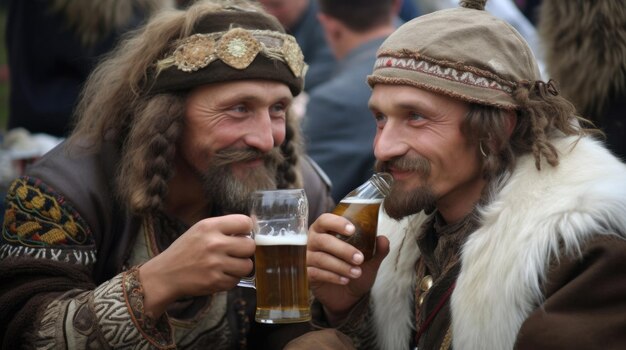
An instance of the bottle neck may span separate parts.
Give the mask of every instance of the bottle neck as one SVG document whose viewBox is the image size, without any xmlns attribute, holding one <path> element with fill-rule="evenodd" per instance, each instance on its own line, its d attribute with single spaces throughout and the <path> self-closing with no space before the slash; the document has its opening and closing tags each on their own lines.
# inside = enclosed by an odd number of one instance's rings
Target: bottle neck
<svg viewBox="0 0 626 350">
<path fill-rule="evenodd" d="M 371 178 L 370 180 L 373 185 L 384 195 L 382 196 L 386 196 L 389 194 L 392 182 L 393 182 L 393 177 L 388 173 L 375 173 Z"/>
</svg>

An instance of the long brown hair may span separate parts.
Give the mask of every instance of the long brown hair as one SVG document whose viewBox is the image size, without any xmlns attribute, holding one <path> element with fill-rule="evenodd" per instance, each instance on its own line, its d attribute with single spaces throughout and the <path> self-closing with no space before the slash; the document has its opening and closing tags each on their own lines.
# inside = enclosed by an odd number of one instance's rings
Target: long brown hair
<svg viewBox="0 0 626 350">
<path fill-rule="evenodd" d="M 173 162 L 176 155 L 176 143 L 181 134 L 184 118 L 186 92 L 149 95 L 146 83 L 156 61 L 172 50 L 176 40 L 189 36 L 197 22 L 209 13 L 232 6 L 260 11 L 260 7 L 244 0 L 214 1 L 198 1 L 185 11 L 175 9 L 161 12 L 145 26 L 129 34 L 121 44 L 105 58 L 89 77 L 84 89 L 76 112 L 77 122 L 68 142 L 69 151 L 81 149 L 86 145 L 93 151 L 99 150 L 104 142 L 115 142 L 120 149 L 122 156 L 116 180 L 116 194 L 133 213 L 147 213 L 161 208 L 168 189 L 168 182 L 173 174 Z M 295 168 L 301 148 L 300 143 L 300 129 L 297 119 L 288 116 L 286 140 L 281 148 L 285 156 L 285 163 L 279 167 L 277 183 L 281 188 L 301 186 L 299 176 Z"/>
<path fill-rule="evenodd" d="M 591 122 L 579 116 L 574 106 L 555 91 L 547 92 L 543 86 L 526 84 L 520 84 L 514 93 L 515 98 L 522 107 L 516 110 L 517 120 L 515 127 L 510 137 L 507 135 L 506 114 L 512 112 L 489 106 L 476 104 L 472 104 L 462 126 L 463 131 L 469 141 L 479 144 L 479 151 L 483 161 L 483 176 L 488 179 L 493 178 L 505 171 L 513 169 L 519 156 L 529 153 L 533 153 L 536 168 L 540 170 L 544 159 L 551 166 L 557 166 L 559 162 L 559 154 L 549 138 L 559 135 L 587 135 L 602 136 L 601 132 L 595 128 Z"/>
</svg>

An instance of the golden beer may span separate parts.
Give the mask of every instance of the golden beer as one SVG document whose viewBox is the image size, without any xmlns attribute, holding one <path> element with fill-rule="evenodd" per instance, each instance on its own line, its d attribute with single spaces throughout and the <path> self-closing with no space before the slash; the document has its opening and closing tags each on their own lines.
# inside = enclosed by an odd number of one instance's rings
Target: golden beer
<svg viewBox="0 0 626 350">
<path fill-rule="evenodd" d="M 283 323 L 304 322 L 311 319 L 306 262 L 306 233 L 300 234 L 289 234 L 282 236 L 256 236 L 255 268 L 256 272 L 257 305 L 255 318 L 257 322 L 266 323 Z"/>
<path fill-rule="evenodd" d="M 352 236 L 336 235 L 339 238 L 351 244 L 362 252 L 366 260 L 372 259 L 374 253 L 377 229 L 379 208 L 383 199 L 373 199 L 345 198 L 333 209 L 333 214 L 342 216 L 350 220 L 354 225 L 356 230 Z"/>
</svg>

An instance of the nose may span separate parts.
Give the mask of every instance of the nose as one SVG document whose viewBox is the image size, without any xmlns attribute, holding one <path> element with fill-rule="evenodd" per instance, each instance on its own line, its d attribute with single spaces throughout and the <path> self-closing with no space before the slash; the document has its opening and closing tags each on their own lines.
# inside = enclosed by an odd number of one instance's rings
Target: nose
<svg viewBox="0 0 626 350">
<path fill-rule="evenodd" d="M 383 129 L 379 131 L 374 140 L 374 153 L 377 160 L 381 161 L 385 161 L 407 154 L 409 147 L 402 132 L 402 128 L 400 125 L 396 125 L 392 122 L 388 122 Z"/>
<path fill-rule="evenodd" d="M 260 113 L 255 116 L 248 127 L 248 131 L 244 139 L 247 146 L 258 149 L 263 152 L 269 152 L 274 147 L 275 143 L 274 134 L 269 113 Z"/>
</svg>

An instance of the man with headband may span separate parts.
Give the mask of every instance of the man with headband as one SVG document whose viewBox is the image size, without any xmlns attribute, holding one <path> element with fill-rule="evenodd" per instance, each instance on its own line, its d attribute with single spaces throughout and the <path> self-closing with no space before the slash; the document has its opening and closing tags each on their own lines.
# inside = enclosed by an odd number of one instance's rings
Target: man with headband
<svg viewBox="0 0 626 350">
<path fill-rule="evenodd" d="M 533 54 L 521 36 L 511 26 L 484 11 L 485 1 L 461 1 L 461 7 L 424 15 L 401 26 L 379 47 L 376 63 L 368 81 L 373 90 L 369 104 L 378 131 L 373 144 L 379 170 L 391 172 L 395 181 L 384 203 L 385 214 L 399 221 L 386 220 L 379 226 L 376 257 L 366 262 L 358 250 L 334 236 L 337 232 L 349 236 L 355 229 L 345 218 L 325 213 L 311 226 L 308 244 L 307 261 L 318 327 L 334 327 L 348 336 L 357 349 L 625 349 L 626 343 L 626 166 L 607 150 L 600 137 L 559 93 L 554 81 L 542 82 Z M 336 337 L 337 332 L 315 331 L 289 344 L 301 350 L 320 334 Z"/>
<path fill-rule="evenodd" d="M 285 34 L 280 24 L 256 5 L 237 0 L 200 2 L 185 10 L 164 11 L 121 44 L 95 70 L 86 85 L 77 112 L 78 122 L 69 139 L 38 162 L 10 186 L 0 249 L 0 325 L 3 348 L 199 348 L 222 349 L 275 348 L 309 327 L 305 323 L 289 328 L 254 324 L 255 291 L 236 287 L 240 278 L 251 273 L 253 267 L 254 241 L 246 237 L 253 227 L 248 215 L 248 194 L 256 189 L 305 188 L 310 204 L 311 220 L 332 207 L 328 187 L 301 151 L 299 126 L 289 113 L 291 101 L 302 89 L 306 66 L 294 38 Z"/>
</svg>

